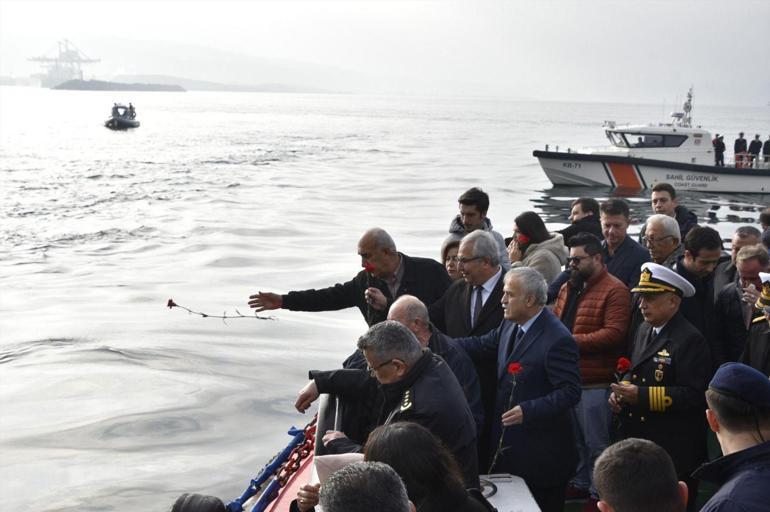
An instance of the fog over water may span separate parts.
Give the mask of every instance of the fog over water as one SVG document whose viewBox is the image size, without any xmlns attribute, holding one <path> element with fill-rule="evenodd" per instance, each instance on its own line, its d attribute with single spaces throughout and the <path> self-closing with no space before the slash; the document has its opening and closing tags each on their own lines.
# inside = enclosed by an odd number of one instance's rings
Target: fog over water
<svg viewBox="0 0 770 512">
<path fill-rule="evenodd" d="M 166 510 L 177 494 L 192 490 L 233 498 L 288 439 L 284 430 L 309 420 L 292 409 L 308 369 L 338 367 L 366 326 L 357 310 L 322 313 L 274 312 L 275 321 L 202 319 L 165 306 L 167 299 L 210 314 L 248 312 L 247 297 L 258 290 L 283 292 L 344 282 L 360 270 L 355 245 L 363 230 L 378 225 L 392 233 L 401 252 L 436 258 L 461 192 L 478 184 L 491 194 L 490 218 L 499 232 L 509 236 L 515 215 L 530 208 L 543 213 L 552 229 L 565 226 L 569 201 L 581 193 L 607 198 L 611 190 L 552 189 L 530 152 L 548 143 L 574 147 L 603 144 L 602 120 L 643 121 L 660 119 L 659 107 L 638 105 L 415 98 L 396 96 L 191 93 L 93 93 L 0 86 L 0 453 L 0 489 L 6 509 L 65 510 Z M 770 203 L 769 196 L 691 194 L 682 201 L 727 237 L 738 224 L 757 219 L 756 206 Z M 770 126 L 768 111 L 699 105 L 695 97 L 694 122 L 727 134 Z M 135 103 L 142 126 L 129 132 L 112 132 L 101 126 L 114 100 Z M 628 197 L 639 220 L 649 212 L 645 196 Z"/>
</svg>

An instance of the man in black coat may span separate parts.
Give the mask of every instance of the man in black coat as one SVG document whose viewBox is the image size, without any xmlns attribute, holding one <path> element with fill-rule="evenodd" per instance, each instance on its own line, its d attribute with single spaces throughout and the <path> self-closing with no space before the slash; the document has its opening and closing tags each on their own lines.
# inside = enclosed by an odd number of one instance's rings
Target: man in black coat
<svg viewBox="0 0 770 512">
<path fill-rule="evenodd" d="M 740 132 L 738 138 L 734 142 L 734 153 L 736 156 L 736 163 L 739 154 L 747 152 L 747 142 L 744 137 L 744 133 Z"/>
<path fill-rule="evenodd" d="M 575 200 L 572 204 L 569 218 L 571 225 L 559 231 L 563 236 L 565 245 L 569 246 L 569 242 L 571 238 L 579 233 L 584 232 L 593 234 L 602 241 L 603 235 L 600 220 L 600 208 L 599 204 L 595 199 L 582 197 Z"/>
<path fill-rule="evenodd" d="M 695 294 L 691 297 L 683 298 L 680 308 L 682 315 L 703 334 L 709 344 L 714 372 L 722 361 L 722 354 L 721 341 L 717 338 L 716 317 L 713 299 L 713 285 L 714 271 L 722 255 L 722 242 L 720 234 L 714 229 L 707 227 L 697 227 L 690 231 L 684 241 L 684 255 L 677 260 L 673 270 L 688 281 L 695 288 Z"/>
<path fill-rule="evenodd" d="M 416 297 L 409 295 L 405 295 L 398 298 L 391 307 L 388 314 L 388 320 L 395 320 L 409 329 L 415 336 L 423 348 L 427 348 L 446 361 L 460 384 L 476 421 L 477 432 L 481 429 L 484 423 L 484 411 L 481 400 L 481 390 L 477 373 L 472 361 L 465 351 L 457 345 L 455 341 L 437 329 L 430 321 L 427 307 Z"/>
<path fill-rule="evenodd" d="M 760 153 L 762 149 L 762 142 L 760 139 L 760 135 L 756 133 L 755 139 L 751 141 L 748 148 L 750 163 L 753 164 L 756 158 L 758 158 Z"/>
<path fill-rule="evenodd" d="M 439 299 L 450 285 L 451 281 L 443 265 L 431 259 L 410 257 L 397 251 L 395 243 L 388 233 L 379 228 L 373 228 L 364 233 L 358 243 L 358 253 L 361 258 L 363 270 L 350 281 L 319 290 L 313 289 L 290 292 L 284 295 L 262 291 L 250 296 L 249 306 L 257 312 L 282 308 L 297 311 L 327 311 L 358 307 L 369 326 L 386 319 L 388 307 L 399 296 L 406 294 L 414 295 L 428 305 Z"/>
<path fill-rule="evenodd" d="M 504 275 L 499 259 L 494 237 L 478 229 L 463 238 L 458 252 L 459 266 L 462 278 L 454 282 L 441 298 L 429 307 L 431 321 L 440 330 L 452 338 L 482 335 L 497 327 L 503 319 L 503 310 L 501 303 Z M 485 421 L 478 435 L 480 465 L 484 467 L 488 465 L 489 436 L 495 404 L 497 385 L 495 374 L 495 361 L 471 356 L 475 368 L 479 378 Z"/>
<path fill-rule="evenodd" d="M 676 191 L 673 186 L 667 183 L 658 183 L 652 187 L 651 196 L 651 203 L 654 214 L 659 214 L 666 215 L 675 219 L 679 227 L 680 233 L 680 241 L 684 239 L 689 230 L 697 226 L 697 216 L 682 205 L 678 204 Z M 638 241 L 643 244 L 647 223 L 646 221 L 641 228 Z"/>
<path fill-rule="evenodd" d="M 770 375 L 770 273 L 762 273 L 759 274 L 762 282 L 762 290 L 760 296 L 755 305 L 756 308 L 762 310 L 763 315 L 754 319 L 750 328 L 746 344 L 739 361 L 756 369 L 766 375 Z"/>
<path fill-rule="evenodd" d="M 759 297 L 762 286 L 760 273 L 767 272 L 770 264 L 770 258 L 766 249 L 761 245 L 754 245 L 741 248 L 737 255 L 737 280 L 727 285 L 719 292 L 715 308 L 716 314 L 717 336 L 722 343 L 723 361 L 737 361 L 744 349 L 750 325 L 759 312 L 753 307 Z"/>
<path fill-rule="evenodd" d="M 454 455 L 461 469 L 467 487 L 476 489 L 479 485 L 476 449 L 476 431 L 473 417 L 460 385 L 445 361 L 427 349 L 423 349 L 414 335 L 399 322 L 387 320 L 371 327 L 359 340 L 358 344 L 367 362 L 368 370 L 346 369 L 325 372 L 311 371 L 309 375 L 311 380 L 300 392 L 294 407 L 301 412 L 306 411 L 322 392 L 346 396 L 370 393 L 373 386 L 378 390 L 380 398 L 376 419 L 377 426 L 400 421 L 412 421 L 425 427 L 438 437 Z M 361 450 L 361 446 L 348 439 L 343 432 L 329 431 L 323 437 L 323 443 L 331 453 L 346 453 Z"/>
<path fill-rule="evenodd" d="M 770 136 L 768 136 L 768 139 L 763 143 L 762 152 L 764 158 L 764 162 L 766 163 L 770 162 Z"/>
<path fill-rule="evenodd" d="M 759 244 L 761 239 L 761 233 L 756 227 L 747 225 L 738 228 L 733 235 L 731 242 L 731 259 L 720 262 L 714 272 L 714 301 L 716 302 L 719 292 L 727 285 L 736 280 L 736 265 L 738 252 L 743 246 Z"/>
<path fill-rule="evenodd" d="M 687 321 L 679 311 L 682 297 L 691 297 L 695 291 L 690 283 L 670 269 L 654 263 L 645 263 L 642 268 L 639 285 L 631 291 L 641 294 L 640 308 L 645 320 L 636 330 L 630 368 L 620 383 L 611 385 L 610 407 L 620 420 L 619 434 L 623 438 L 641 438 L 651 440 L 665 449 L 673 460 L 679 479 L 687 483 L 693 497 L 697 491 L 697 483 L 689 476 L 706 457 L 706 433 L 703 419 L 704 395 L 712 370 L 709 347 L 702 334 Z M 695 510 L 694 498 L 688 510 Z"/>
</svg>

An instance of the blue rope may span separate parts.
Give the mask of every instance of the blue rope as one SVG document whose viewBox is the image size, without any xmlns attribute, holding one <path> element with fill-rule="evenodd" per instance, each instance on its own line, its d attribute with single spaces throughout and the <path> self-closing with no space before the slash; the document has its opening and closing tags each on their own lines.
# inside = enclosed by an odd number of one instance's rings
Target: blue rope
<svg viewBox="0 0 770 512">
<path fill-rule="evenodd" d="M 287 446 L 261 471 L 257 477 L 251 480 L 247 488 L 240 497 L 233 500 L 227 504 L 226 508 L 227 512 L 244 512 L 243 504 L 260 491 L 263 484 L 272 477 L 274 478 L 262 494 L 252 510 L 252 512 L 263 512 L 269 504 L 277 497 L 279 485 L 274 475 L 279 470 L 281 465 L 286 461 L 294 448 L 305 441 L 304 429 L 299 429 L 292 427 L 288 430 L 288 435 L 294 436 Z"/>
</svg>

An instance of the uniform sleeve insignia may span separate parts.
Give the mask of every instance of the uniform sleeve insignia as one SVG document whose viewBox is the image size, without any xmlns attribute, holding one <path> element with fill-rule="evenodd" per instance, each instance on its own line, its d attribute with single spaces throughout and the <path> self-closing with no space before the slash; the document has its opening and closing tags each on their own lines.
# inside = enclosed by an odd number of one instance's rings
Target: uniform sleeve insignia
<svg viewBox="0 0 770 512">
<path fill-rule="evenodd" d="M 401 413 L 402 412 L 409 410 L 413 405 L 411 389 L 407 389 L 404 393 L 400 409 Z"/>
<path fill-rule="evenodd" d="M 667 407 L 671 407 L 673 401 L 671 397 L 665 394 L 665 387 L 659 386 L 652 386 L 648 388 L 649 392 L 649 405 L 650 411 L 657 412 L 665 412 Z"/>
</svg>

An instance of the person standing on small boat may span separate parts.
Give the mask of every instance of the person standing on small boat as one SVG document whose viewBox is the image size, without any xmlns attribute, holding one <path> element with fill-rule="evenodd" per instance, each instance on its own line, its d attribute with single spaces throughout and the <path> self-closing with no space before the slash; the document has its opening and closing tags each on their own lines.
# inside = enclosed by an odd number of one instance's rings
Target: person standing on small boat
<svg viewBox="0 0 770 512">
<path fill-rule="evenodd" d="M 736 167 L 740 167 L 746 157 L 747 149 L 747 142 L 744 136 L 744 132 L 740 132 L 738 138 L 734 142 L 734 156 Z"/>
<path fill-rule="evenodd" d="M 762 142 L 759 134 L 755 134 L 755 139 L 751 141 L 748 148 L 750 165 L 754 166 L 753 165 L 755 160 L 758 160 L 760 152 L 762 148 Z"/>
<path fill-rule="evenodd" d="M 763 145 L 762 152 L 764 158 L 764 162 L 766 163 L 770 163 L 770 135 L 769 135 L 767 140 L 765 141 Z"/>
<path fill-rule="evenodd" d="M 135 109 L 131 102 L 130 104 L 129 102 L 128 113 L 128 117 L 131 119 L 135 119 L 136 115 Z"/>
<path fill-rule="evenodd" d="M 715 141 L 714 147 L 715 157 L 715 165 L 717 166 L 724 167 L 724 154 L 726 150 L 726 146 L 724 142 L 723 137 L 718 135 Z"/>
</svg>

